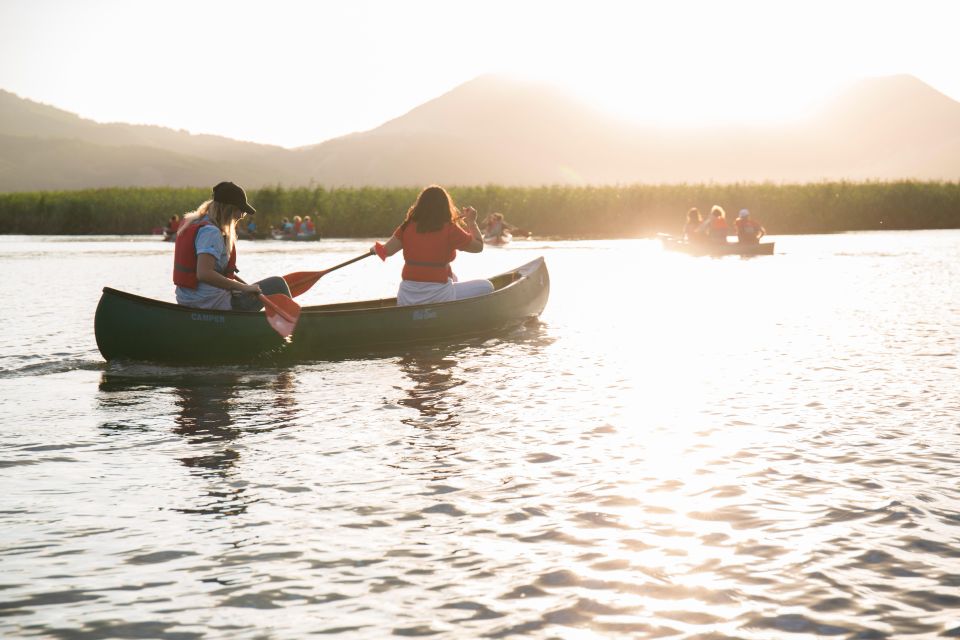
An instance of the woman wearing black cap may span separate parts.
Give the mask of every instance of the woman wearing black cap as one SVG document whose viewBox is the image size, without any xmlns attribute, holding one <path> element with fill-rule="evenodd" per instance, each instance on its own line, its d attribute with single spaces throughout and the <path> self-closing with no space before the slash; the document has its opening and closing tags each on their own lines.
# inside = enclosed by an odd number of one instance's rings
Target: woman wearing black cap
<svg viewBox="0 0 960 640">
<path fill-rule="evenodd" d="M 236 276 L 236 226 L 243 216 L 255 213 L 255 209 L 247 202 L 244 190 L 233 182 L 222 182 L 213 187 L 213 197 L 202 204 L 194 211 L 185 215 L 180 224 L 175 244 L 173 278 L 176 288 L 176 299 L 179 304 L 204 309 L 257 311 L 263 308 L 257 294 L 291 293 L 281 277 L 271 277 L 252 284 L 246 284 Z"/>
</svg>

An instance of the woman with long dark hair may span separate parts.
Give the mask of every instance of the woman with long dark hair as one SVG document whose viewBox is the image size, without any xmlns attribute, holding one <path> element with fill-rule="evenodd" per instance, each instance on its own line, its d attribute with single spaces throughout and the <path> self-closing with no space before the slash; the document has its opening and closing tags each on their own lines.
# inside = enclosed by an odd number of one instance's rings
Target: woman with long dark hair
<svg viewBox="0 0 960 640">
<path fill-rule="evenodd" d="M 476 222 L 477 212 L 473 207 L 465 207 L 461 215 L 449 194 L 439 185 L 430 185 L 423 190 L 408 211 L 403 222 L 383 246 L 385 257 L 403 250 L 404 266 L 396 303 L 403 305 L 444 302 L 479 296 L 493 291 L 493 284 L 487 280 L 458 281 L 451 267 L 457 251 L 480 253 L 484 246 L 483 236 Z"/>
</svg>

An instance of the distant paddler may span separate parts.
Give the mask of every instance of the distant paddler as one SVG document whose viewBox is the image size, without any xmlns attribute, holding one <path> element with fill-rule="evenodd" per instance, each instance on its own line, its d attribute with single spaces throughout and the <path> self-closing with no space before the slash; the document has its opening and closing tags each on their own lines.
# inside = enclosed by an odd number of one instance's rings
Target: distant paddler
<svg viewBox="0 0 960 640">
<path fill-rule="evenodd" d="M 525 233 L 516 226 L 507 222 L 502 213 L 496 212 L 489 215 L 483 222 L 483 234 L 485 242 L 498 243 L 506 243 L 511 239 L 514 233 L 518 233 L 524 235 L 529 235 L 529 233 Z"/>
<path fill-rule="evenodd" d="M 707 240 L 718 243 L 726 243 L 729 230 L 724 209 L 718 205 L 714 205 L 708 218 L 702 223 L 698 229 L 698 233 L 704 234 Z"/>
<path fill-rule="evenodd" d="M 756 220 L 751 215 L 749 209 L 741 209 L 735 222 L 736 229 L 739 243 L 744 244 L 758 244 L 760 239 L 766 234 L 764 227 Z"/>
<path fill-rule="evenodd" d="M 683 230 L 682 238 L 687 242 L 693 243 L 703 241 L 704 235 L 699 231 L 703 223 L 701 213 L 697 207 L 693 207 L 688 210 L 685 224 Z"/>
<path fill-rule="evenodd" d="M 167 224 L 163 229 L 163 239 L 166 241 L 173 241 L 178 229 L 180 225 L 180 221 L 179 216 L 175 214 L 168 220 Z"/>
</svg>

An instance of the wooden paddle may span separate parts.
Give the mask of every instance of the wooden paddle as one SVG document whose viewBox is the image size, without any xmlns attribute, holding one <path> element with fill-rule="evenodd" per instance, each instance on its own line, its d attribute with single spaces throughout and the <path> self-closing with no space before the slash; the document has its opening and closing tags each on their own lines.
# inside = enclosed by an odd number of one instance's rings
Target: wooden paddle
<svg viewBox="0 0 960 640">
<path fill-rule="evenodd" d="M 376 242 L 375 247 L 364 254 L 322 271 L 302 272 L 291 273 L 283 276 L 291 292 L 292 297 L 298 296 L 309 290 L 320 278 L 329 273 L 375 254 L 377 254 L 383 261 L 386 257 L 384 246 L 380 243 Z"/>
</svg>

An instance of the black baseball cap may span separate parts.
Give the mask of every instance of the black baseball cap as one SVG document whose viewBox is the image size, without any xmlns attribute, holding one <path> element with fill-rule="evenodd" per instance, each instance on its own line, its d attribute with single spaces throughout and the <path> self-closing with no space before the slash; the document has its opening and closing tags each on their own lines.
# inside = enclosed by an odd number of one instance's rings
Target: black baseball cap
<svg viewBox="0 0 960 640">
<path fill-rule="evenodd" d="M 233 182 L 224 181 L 219 183 L 213 187 L 213 200 L 219 203 L 232 205 L 242 210 L 248 214 L 255 214 L 256 210 L 247 202 L 244 190 Z"/>
</svg>

